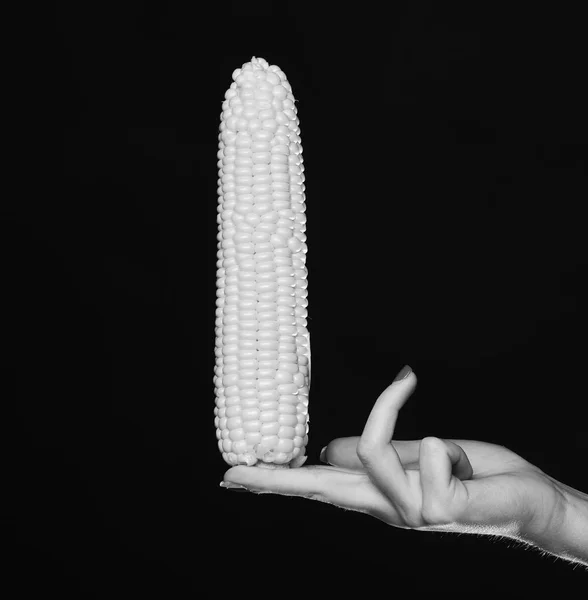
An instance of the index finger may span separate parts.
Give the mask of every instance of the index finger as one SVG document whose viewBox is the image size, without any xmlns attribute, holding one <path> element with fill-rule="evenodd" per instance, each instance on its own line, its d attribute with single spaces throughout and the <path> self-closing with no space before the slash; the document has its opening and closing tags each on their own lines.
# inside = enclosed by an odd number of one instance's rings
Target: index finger
<svg viewBox="0 0 588 600">
<path fill-rule="evenodd" d="M 369 416 L 357 446 L 357 453 L 364 466 L 374 482 L 383 492 L 397 504 L 404 507 L 409 508 L 413 503 L 408 484 L 408 479 L 397 451 L 391 443 L 399 411 L 416 387 L 416 377 L 409 367 L 405 367 L 396 380 L 382 392 L 375 403 Z M 403 373 L 407 368 L 408 374 Z"/>
</svg>

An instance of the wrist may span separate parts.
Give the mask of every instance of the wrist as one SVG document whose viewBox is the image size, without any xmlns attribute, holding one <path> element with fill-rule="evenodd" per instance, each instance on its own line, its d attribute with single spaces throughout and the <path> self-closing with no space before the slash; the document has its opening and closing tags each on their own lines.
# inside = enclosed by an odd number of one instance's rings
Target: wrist
<svg viewBox="0 0 588 600">
<path fill-rule="evenodd" d="M 588 494 L 575 489 L 560 482 L 549 476 L 546 476 L 551 484 L 555 500 L 552 504 L 546 503 L 552 507 L 547 515 L 539 508 L 536 514 L 524 536 L 525 541 L 553 555 L 588 566 Z M 539 501 L 541 507 L 546 505 L 543 497 Z"/>
<path fill-rule="evenodd" d="M 566 508 L 563 528 L 565 532 L 561 545 L 564 557 L 569 558 L 588 566 L 588 494 L 567 486 L 560 484 L 563 488 L 563 492 L 566 499 Z"/>
</svg>

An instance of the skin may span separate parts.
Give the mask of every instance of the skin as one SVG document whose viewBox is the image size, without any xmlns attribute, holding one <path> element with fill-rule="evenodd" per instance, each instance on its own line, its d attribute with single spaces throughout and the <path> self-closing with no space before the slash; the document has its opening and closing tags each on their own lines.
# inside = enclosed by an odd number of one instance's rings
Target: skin
<svg viewBox="0 0 588 600">
<path fill-rule="evenodd" d="M 415 374 L 411 371 L 407 377 L 388 386 L 378 398 L 368 418 L 361 436 L 334 439 L 323 452 L 321 457 L 329 464 L 288 469 L 272 469 L 238 466 L 228 470 L 221 485 L 225 487 L 241 486 L 255 493 L 271 493 L 303 497 L 332 504 L 341 508 L 366 513 L 396 527 L 408 529 L 496 535 L 527 541 L 540 538 L 565 523 L 566 497 L 558 482 L 518 455 L 502 446 L 476 441 L 427 437 L 421 440 L 407 441 L 392 440 L 399 411 L 415 389 L 417 381 Z"/>
</svg>

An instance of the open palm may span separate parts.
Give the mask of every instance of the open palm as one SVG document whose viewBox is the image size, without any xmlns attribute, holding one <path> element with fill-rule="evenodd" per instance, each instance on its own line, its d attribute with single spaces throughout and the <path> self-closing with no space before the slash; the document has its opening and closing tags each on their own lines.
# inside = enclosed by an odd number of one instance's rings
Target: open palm
<svg viewBox="0 0 588 600">
<path fill-rule="evenodd" d="M 399 441 L 392 439 L 399 410 L 416 388 L 416 376 L 411 371 L 405 378 L 388 386 L 375 403 L 361 436 L 334 439 L 323 452 L 322 457 L 330 466 L 309 466 L 291 469 L 270 469 L 240 466 L 229 469 L 225 474 L 225 484 L 238 484 L 254 492 L 300 496 L 333 504 L 339 507 L 366 513 L 397 527 L 424 530 L 443 530 L 460 532 L 493 533 L 516 538 L 522 530 L 541 529 L 561 513 L 561 496 L 552 479 L 535 466 L 503 446 L 476 441 L 427 437 L 421 440 Z"/>
</svg>

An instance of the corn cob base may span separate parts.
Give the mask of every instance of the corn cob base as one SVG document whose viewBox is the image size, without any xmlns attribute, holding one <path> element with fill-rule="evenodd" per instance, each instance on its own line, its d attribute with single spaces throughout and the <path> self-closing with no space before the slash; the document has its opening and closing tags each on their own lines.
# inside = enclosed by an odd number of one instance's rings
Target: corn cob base
<svg viewBox="0 0 588 600">
<path fill-rule="evenodd" d="M 262 459 L 258 459 L 254 456 L 250 454 L 244 455 L 237 457 L 231 457 L 227 454 L 223 453 L 223 457 L 227 463 L 232 466 L 236 466 L 240 465 L 245 466 L 254 466 L 259 468 L 274 469 L 280 469 L 297 468 L 303 465 L 306 461 L 308 457 L 304 454 L 306 449 L 302 448 L 300 453 L 295 457 L 284 463 L 278 463 L 272 462 Z"/>
</svg>

